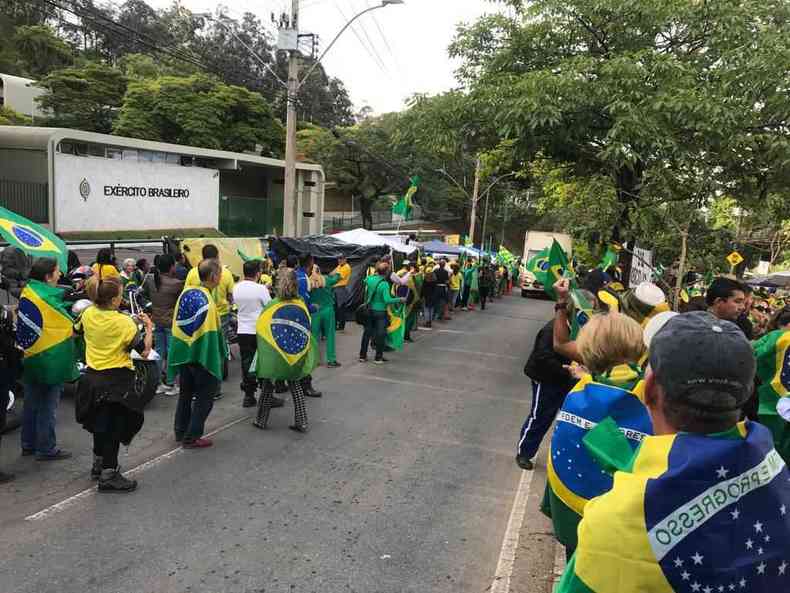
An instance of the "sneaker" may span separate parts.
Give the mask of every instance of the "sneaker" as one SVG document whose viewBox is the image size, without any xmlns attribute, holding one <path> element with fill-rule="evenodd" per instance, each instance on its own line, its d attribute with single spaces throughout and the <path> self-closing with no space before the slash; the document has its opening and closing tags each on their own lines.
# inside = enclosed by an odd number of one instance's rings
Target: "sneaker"
<svg viewBox="0 0 790 593">
<path fill-rule="evenodd" d="M 290 429 L 296 432 L 302 433 L 306 433 L 310 430 L 307 424 L 303 424 L 305 425 L 290 425 L 289 428 Z"/>
<path fill-rule="evenodd" d="M 382 357 L 381 359 L 376 359 L 374 360 L 374 364 L 380 365 L 390 361 L 387 359 Z"/>
<path fill-rule="evenodd" d="M 338 368 L 342 366 L 341 363 L 340 363 L 336 361 L 330 361 L 332 362 L 328 362 L 326 366 L 329 368 Z"/>
<path fill-rule="evenodd" d="M 171 386 L 167 386 L 162 395 L 169 397 L 175 396 L 180 394 L 180 389 L 178 385 L 169 385 Z"/>
<path fill-rule="evenodd" d="M 8 483 L 14 480 L 15 479 L 15 475 L 10 473 L 0 472 L 0 484 L 3 484 Z"/>
<path fill-rule="evenodd" d="M 135 490 L 137 486 L 137 480 L 130 480 L 123 476 L 118 468 L 114 469 L 103 469 L 99 478 L 97 488 L 99 492 L 114 492 L 118 493 L 125 492 L 131 492 Z"/>
<path fill-rule="evenodd" d="M 213 441 L 207 438 L 199 438 L 192 441 L 184 441 L 182 447 L 186 449 L 207 448 L 213 446 Z"/>
<path fill-rule="evenodd" d="M 51 454 L 45 455 L 36 455 L 36 461 L 52 461 L 63 460 L 68 459 L 72 457 L 72 453 L 59 449 L 57 451 Z"/>
<path fill-rule="evenodd" d="M 219 393 L 213 397 L 214 401 L 217 401 L 223 398 L 225 394 Z"/>
<path fill-rule="evenodd" d="M 157 386 L 156 390 L 156 394 L 159 395 L 164 395 L 169 387 L 165 383 L 161 383 Z"/>
<path fill-rule="evenodd" d="M 516 462 L 519 467 L 524 470 L 534 470 L 534 465 L 532 461 L 528 459 L 526 459 L 519 455 L 516 455 Z"/>
<path fill-rule="evenodd" d="M 368 358 L 366 357 L 360 357 L 359 360 L 360 363 L 364 363 L 368 362 Z"/>
</svg>

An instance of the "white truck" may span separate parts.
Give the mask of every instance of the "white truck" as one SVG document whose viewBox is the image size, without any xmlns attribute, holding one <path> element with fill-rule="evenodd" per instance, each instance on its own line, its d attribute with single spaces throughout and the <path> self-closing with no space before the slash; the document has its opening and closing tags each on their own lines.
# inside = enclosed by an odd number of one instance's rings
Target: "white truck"
<svg viewBox="0 0 790 593">
<path fill-rule="evenodd" d="M 537 231 L 527 231 L 525 235 L 525 240 L 523 254 L 523 260 L 525 265 L 535 256 L 542 251 L 550 247 L 555 239 L 560 244 L 570 260 L 572 257 L 572 239 L 568 234 Z M 535 276 L 524 267 L 522 267 L 520 277 L 521 293 L 523 298 L 527 298 L 531 296 L 538 296 L 544 294 L 543 284 L 537 280 Z"/>
</svg>

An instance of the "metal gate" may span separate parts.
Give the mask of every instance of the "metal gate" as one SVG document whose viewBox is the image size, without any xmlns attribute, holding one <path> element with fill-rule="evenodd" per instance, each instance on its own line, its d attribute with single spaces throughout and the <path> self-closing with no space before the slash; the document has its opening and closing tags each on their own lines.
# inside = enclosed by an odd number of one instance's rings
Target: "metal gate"
<svg viewBox="0 0 790 593">
<path fill-rule="evenodd" d="M 254 198 L 229 196 L 222 196 L 220 200 L 219 213 L 219 230 L 226 235 L 232 237 L 259 237 L 271 234 L 281 233 L 283 226 L 283 199 Z"/>
<path fill-rule="evenodd" d="M 48 183 L 42 183 L 15 181 L 0 179 L 0 206 L 12 211 L 37 223 L 45 224 L 49 222 L 48 213 Z"/>
</svg>

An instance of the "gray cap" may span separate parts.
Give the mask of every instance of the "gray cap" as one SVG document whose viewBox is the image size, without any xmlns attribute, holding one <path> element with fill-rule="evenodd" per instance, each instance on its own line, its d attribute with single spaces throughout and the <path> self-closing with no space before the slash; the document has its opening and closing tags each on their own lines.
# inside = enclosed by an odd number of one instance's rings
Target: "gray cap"
<svg viewBox="0 0 790 593">
<path fill-rule="evenodd" d="M 699 311 L 676 316 L 669 320 L 652 339 L 650 346 L 650 364 L 668 399 L 682 402 L 690 407 L 711 412 L 729 412 L 741 408 L 752 394 L 756 364 L 750 343 L 739 328 L 731 322 L 720 320 L 709 313 Z"/>
</svg>

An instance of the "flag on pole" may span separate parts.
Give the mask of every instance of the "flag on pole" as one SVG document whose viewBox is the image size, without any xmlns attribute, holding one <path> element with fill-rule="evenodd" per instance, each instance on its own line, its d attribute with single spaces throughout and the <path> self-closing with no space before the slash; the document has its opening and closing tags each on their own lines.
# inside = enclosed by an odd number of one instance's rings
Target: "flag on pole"
<svg viewBox="0 0 790 593">
<path fill-rule="evenodd" d="M 418 191 L 421 180 L 417 175 L 409 179 L 411 184 L 405 195 L 392 206 L 392 214 L 401 216 L 406 220 L 410 220 L 412 216 L 413 204 L 413 197 L 416 193 Z"/>
<path fill-rule="evenodd" d="M 557 588 L 557 593 L 687 593 L 776 592 L 789 590 L 790 564 L 786 555 L 790 545 L 790 472 L 774 448 L 769 431 L 758 422 L 741 422 L 728 431 L 712 435 L 682 433 L 645 438 L 631 461 L 614 473 L 614 488 L 587 504 L 578 532 L 578 546 Z"/>
<path fill-rule="evenodd" d="M 406 322 L 406 308 L 403 303 L 387 305 L 388 323 L 386 341 L 386 345 L 398 351 L 402 351 L 404 346 Z M 408 291 L 408 287 L 400 287 L 400 288 Z M 402 294 L 400 291 L 396 294 Z"/>
<path fill-rule="evenodd" d="M 64 273 L 68 273 L 68 248 L 62 240 L 49 230 L 7 209 L 0 207 L 0 235 L 11 245 L 34 257 L 47 257 L 57 259 L 60 270 Z"/>
<path fill-rule="evenodd" d="M 258 347 L 257 352 L 257 377 L 275 380 L 300 380 L 309 375 L 316 367 L 319 361 L 317 345 L 311 331 L 311 318 L 307 308 L 301 299 L 283 301 L 275 298 L 262 312 L 256 326 Z"/>
<path fill-rule="evenodd" d="M 180 295 L 175 306 L 175 313 L 172 326 L 172 337 L 169 344 L 168 357 L 168 377 L 173 380 L 181 365 L 188 364 L 199 364 L 215 377 L 221 381 L 223 376 L 223 363 L 227 356 L 227 344 L 220 332 L 221 328 L 220 320 L 214 300 L 208 290 L 202 287 L 187 287 Z"/>
<path fill-rule="evenodd" d="M 553 288 L 554 283 L 563 278 L 571 278 L 571 288 L 577 288 L 572 267 L 569 262 L 567 255 L 559 243 L 555 239 L 549 249 L 548 260 L 548 267 L 545 273 L 543 284 L 545 293 L 553 300 L 557 300 L 556 294 Z"/>
<path fill-rule="evenodd" d="M 619 259 L 619 246 L 612 244 L 610 244 L 597 267 L 605 272 L 610 269 L 617 266 Z"/>
<path fill-rule="evenodd" d="M 526 270 L 534 275 L 539 282 L 544 283 L 545 275 L 548 270 L 549 264 L 548 258 L 550 249 L 546 248 L 538 253 L 529 260 L 526 265 Z"/>
<path fill-rule="evenodd" d="M 571 340 L 575 340 L 583 326 L 587 323 L 594 313 L 594 306 L 586 297 L 582 291 L 573 288 L 570 292 L 570 297 L 573 304 L 573 314 L 571 320 L 571 327 L 570 336 Z"/>
<path fill-rule="evenodd" d="M 53 385 L 76 380 L 79 376 L 76 365 L 76 354 L 73 327 L 73 322 L 62 299 L 63 290 L 39 281 L 30 279 L 22 292 L 18 303 L 17 316 L 16 343 L 24 350 L 24 378 L 32 382 Z"/>
</svg>

